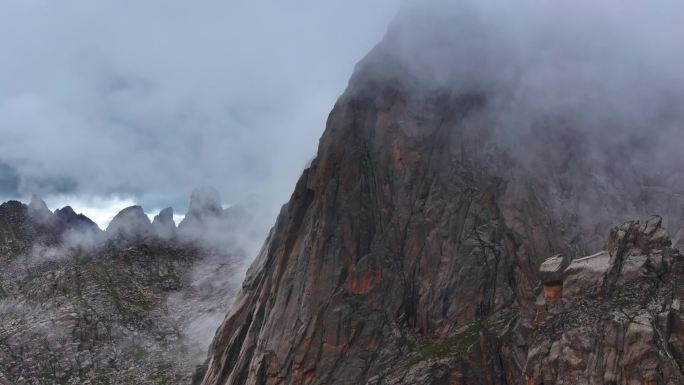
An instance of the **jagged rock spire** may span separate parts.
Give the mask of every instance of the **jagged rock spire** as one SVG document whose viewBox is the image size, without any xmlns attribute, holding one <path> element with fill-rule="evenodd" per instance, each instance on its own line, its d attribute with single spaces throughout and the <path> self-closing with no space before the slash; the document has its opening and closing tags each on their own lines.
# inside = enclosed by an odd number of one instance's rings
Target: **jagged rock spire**
<svg viewBox="0 0 684 385">
<path fill-rule="evenodd" d="M 53 214 L 49 209 L 46 203 L 34 193 L 28 206 L 28 212 L 31 217 L 38 222 L 42 224 L 48 224 L 55 221 L 56 219 Z"/>
<path fill-rule="evenodd" d="M 107 235 L 111 237 L 130 238 L 142 237 L 150 235 L 152 232 L 152 225 L 148 217 L 144 212 L 142 207 L 137 205 L 128 207 L 119 212 L 112 220 L 106 230 Z"/>
<path fill-rule="evenodd" d="M 32 197 L 30 202 L 28 206 L 30 209 L 35 211 L 50 212 L 50 211 L 47 205 L 44 200 L 41 199 L 41 198 L 34 194 Z"/>
<path fill-rule="evenodd" d="M 197 239 L 202 237 L 202 235 L 212 228 L 222 224 L 224 215 L 224 211 L 221 204 L 220 195 L 216 189 L 209 187 L 196 188 L 192 193 L 188 211 L 185 217 L 178 226 L 178 231 L 185 239 Z"/>
<path fill-rule="evenodd" d="M 66 206 L 62 208 L 55 211 L 55 215 L 65 223 L 68 227 L 88 231 L 101 231 L 98 225 L 93 221 L 89 218 L 83 214 L 75 212 L 71 206 Z"/>
<path fill-rule="evenodd" d="M 173 219 L 173 209 L 169 207 L 162 210 L 159 214 L 155 216 L 153 221 L 152 226 L 156 235 L 162 238 L 170 238 L 176 235 L 176 227 L 175 223 Z"/>
<path fill-rule="evenodd" d="M 202 187 L 194 190 L 191 195 L 189 208 L 187 216 L 195 216 L 211 214 L 220 215 L 223 210 L 220 195 L 217 190 L 211 187 Z"/>
</svg>

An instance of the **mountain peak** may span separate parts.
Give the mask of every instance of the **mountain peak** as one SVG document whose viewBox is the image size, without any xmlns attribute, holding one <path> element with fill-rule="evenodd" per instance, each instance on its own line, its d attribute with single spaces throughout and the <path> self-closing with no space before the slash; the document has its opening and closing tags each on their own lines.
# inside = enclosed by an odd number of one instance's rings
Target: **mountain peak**
<svg viewBox="0 0 684 385">
<path fill-rule="evenodd" d="M 218 221 L 220 222 L 223 217 L 224 211 L 221 204 L 220 195 L 217 190 L 211 187 L 202 187 L 194 190 L 191 195 L 189 207 L 187 214 L 178 226 L 179 231 L 193 238 L 195 238 L 207 230 L 207 227 L 211 227 Z"/>
<path fill-rule="evenodd" d="M 53 223 L 57 219 L 44 201 L 36 195 L 33 195 L 30 202 L 28 206 L 28 210 L 29 214 L 33 219 L 42 224 L 48 224 Z"/>
<path fill-rule="evenodd" d="M 154 227 L 155 234 L 162 238 L 170 238 L 174 236 L 176 232 L 176 227 L 175 223 L 173 219 L 173 210 L 170 206 L 160 211 L 160 213 L 154 217 L 152 224 L 153 229 Z"/>
<path fill-rule="evenodd" d="M 167 222 L 170 220 L 173 220 L 173 208 L 171 207 L 167 207 L 160 211 L 158 215 L 156 217 L 155 215 L 155 220 L 159 219 L 160 221 Z"/>
<path fill-rule="evenodd" d="M 206 215 L 221 215 L 223 209 L 221 203 L 220 193 L 215 189 L 211 187 L 200 187 L 202 188 L 197 188 L 192 192 L 187 216 L 194 216 L 198 217 Z"/>
<path fill-rule="evenodd" d="M 67 205 L 60 209 L 58 209 L 54 212 L 56 213 L 58 212 L 65 216 L 74 216 L 78 215 L 73 209 L 72 207 Z"/>
<path fill-rule="evenodd" d="M 121 210 L 112 220 L 107 228 L 106 232 L 109 236 L 125 238 L 134 238 L 147 236 L 151 233 L 152 225 L 149 219 L 141 206 L 135 205 Z"/>
<path fill-rule="evenodd" d="M 667 213 L 666 222 L 675 229 L 682 229 L 684 221 L 678 213 L 683 200 L 680 196 L 665 199 L 642 186 L 654 169 L 633 170 L 614 166 L 610 157 L 583 157 L 596 134 L 541 115 L 530 118 L 530 127 L 502 118 L 494 102 L 514 94 L 452 82 L 449 72 L 438 85 L 416 78 L 386 52 L 388 39 L 379 45 L 364 61 L 331 111 L 314 162 L 301 176 L 288 203 L 247 277 L 241 293 L 214 340 L 202 384 L 207 385 L 272 384 L 496 384 L 524 378 L 522 371 L 528 347 L 526 323 L 536 318 L 535 302 L 542 293 L 540 275 L 549 284 L 548 297 L 556 296 L 560 272 L 570 261 L 562 257 L 586 255 L 603 249 L 608 228 L 626 213 Z M 648 236 L 633 235 L 634 226 L 624 231 L 636 242 L 647 242 L 635 253 L 667 246 L 656 219 L 645 224 L 643 233 L 654 231 Z M 444 47 L 429 53 L 421 36 L 407 59 L 443 53 Z M 446 55 L 440 67 L 458 70 L 462 57 Z M 602 151 L 635 155 L 617 143 L 607 143 Z M 473 343 L 456 349 L 455 341 L 467 331 Z M 635 366 L 626 382 L 646 378 Z M 540 274 L 541 257 L 557 255 Z M 616 253 L 628 263 L 635 261 L 633 254 Z M 591 375 L 615 382 L 608 372 Z M 647 262 L 654 265 L 660 257 L 656 252 Z M 549 368 L 562 366 L 548 357 Z M 488 323 L 498 326 L 488 331 L 482 327 Z M 603 361 L 591 367 L 608 368 Z M 550 344 L 539 351 L 554 351 Z"/>
<path fill-rule="evenodd" d="M 44 200 L 41 199 L 41 198 L 34 194 L 32 197 L 28 207 L 34 210 L 41 211 L 46 211 L 44 210 L 50 211 L 47 205 Z"/>
<path fill-rule="evenodd" d="M 88 217 L 81 213 L 76 213 L 71 206 L 66 206 L 62 208 L 55 210 L 55 214 L 57 218 L 61 219 L 68 227 L 73 228 L 80 230 L 91 231 L 101 231 L 98 225 Z"/>
</svg>

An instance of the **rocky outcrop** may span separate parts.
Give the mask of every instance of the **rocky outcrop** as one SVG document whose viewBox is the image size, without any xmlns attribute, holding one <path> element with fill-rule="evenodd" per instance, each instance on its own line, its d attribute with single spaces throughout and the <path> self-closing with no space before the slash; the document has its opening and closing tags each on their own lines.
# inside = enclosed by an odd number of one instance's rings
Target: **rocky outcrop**
<svg viewBox="0 0 684 385">
<path fill-rule="evenodd" d="M 626 216 L 646 216 L 653 212 L 670 213 L 664 220 L 674 229 L 682 228 L 682 197 L 672 185 L 653 193 L 651 169 L 628 167 L 632 164 L 648 164 L 654 157 L 614 142 L 550 117 L 542 117 L 531 127 L 519 127 L 517 122 L 496 120 L 495 102 L 489 90 L 450 84 L 426 84 L 411 68 L 411 58 L 432 57 L 420 44 L 433 36 L 413 40 L 398 38 L 403 32 L 392 31 L 357 67 L 348 87 L 331 112 L 314 161 L 299 179 L 291 198 L 247 276 L 237 300 L 214 339 L 201 383 L 205 385 L 394 384 L 524 384 L 530 340 L 537 329 L 536 303 L 544 302 L 542 276 L 565 271 L 569 276 L 546 281 L 549 302 L 576 295 L 574 286 L 565 287 L 567 280 L 579 279 L 572 264 L 563 271 L 564 260 L 540 274 L 539 265 L 550 255 L 583 256 L 604 249 L 607 230 Z M 602 255 L 584 261 L 579 275 L 597 277 L 607 274 L 604 266 L 616 266 Z M 632 157 L 625 163 L 610 160 L 623 158 Z M 418 26 L 410 32 L 431 30 Z M 591 151 L 600 147 L 600 157 Z"/>
<path fill-rule="evenodd" d="M 681 305 L 684 295 L 684 259 L 676 249 L 671 248 L 670 236 L 661 226 L 662 218 L 656 217 L 644 223 L 628 222 L 611 230 L 608 251 L 587 257 L 575 259 L 565 271 L 562 298 L 553 298 L 554 308 L 549 307 L 550 302 L 542 303 L 537 313 L 525 369 L 526 385 L 555 384 L 684 384 L 684 375 L 682 371 L 684 338 L 681 327 L 684 314 Z"/>
</svg>

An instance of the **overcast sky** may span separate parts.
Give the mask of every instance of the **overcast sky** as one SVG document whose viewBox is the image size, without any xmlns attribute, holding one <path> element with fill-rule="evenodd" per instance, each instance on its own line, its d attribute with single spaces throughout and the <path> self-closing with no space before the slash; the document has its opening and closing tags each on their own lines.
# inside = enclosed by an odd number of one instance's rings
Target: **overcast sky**
<svg viewBox="0 0 684 385">
<path fill-rule="evenodd" d="M 117 210 L 134 203 L 143 205 L 149 213 L 167 206 L 175 206 L 177 214 L 185 211 L 190 191 L 196 186 L 211 185 L 220 190 L 225 203 L 234 203 L 256 194 L 277 205 L 286 201 L 301 170 L 313 156 L 328 113 L 352 73 L 353 66 L 381 39 L 401 0 L 291 1 L 71 0 L 1 0 L 0 13 L 0 198 L 28 198 L 33 192 L 44 197 L 53 210 L 68 203 L 103 225 Z"/>
<path fill-rule="evenodd" d="M 138 203 L 150 214 L 171 205 L 179 215 L 185 212 L 191 189 L 202 186 L 217 187 L 227 205 L 256 196 L 274 211 L 288 199 L 297 178 L 314 153 L 328 113 L 343 90 L 356 64 L 382 37 L 405 0 L 0 0 L 0 199 L 27 198 L 34 193 L 43 197 L 52 209 L 70 204 L 103 226 L 120 209 Z M 425 80 L 457 89 L 497 89 L 502 101 L 490 100 L 507 133 L 511 125 L 524 126 L 530 117 L 549 116 L 585 117 L 582 125 L 611 137 L 632 125 L 630 132 L 677 132 L 676 140 L 664 135 L 659 156 L 681 160 L 680 100 L 684 100 L 683 62 L 684 6 L 680 0 L 579 0 L 569 1 L 521 0 L 431 0 L 423 25 L 416 9 L 408 7 L 394 23 L 394 39 L 383 46 L 397 54 L 396 60 Z M 677 117 L 674 129 L 665 124 L 672 114 Z M 608 124 L 622 130 L 605 130 Z"/>
</svg>

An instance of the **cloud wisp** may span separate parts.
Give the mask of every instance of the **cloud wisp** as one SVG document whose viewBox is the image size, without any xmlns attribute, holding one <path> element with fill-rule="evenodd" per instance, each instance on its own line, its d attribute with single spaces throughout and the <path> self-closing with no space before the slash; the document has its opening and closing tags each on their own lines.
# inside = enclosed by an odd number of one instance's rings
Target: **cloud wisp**
<svg viewBox="0 0 684 385">
<path fill-rule="evenodd" d="M 49 201 L 52 195 L 69 195 L 87 199 L 119 196 L 152 209 L 173 205 L 181 213 L 192 188 L 203 185 L 216 186 L 228 202 L 237 202 L 255 194 L 279 204 L 286 200 L 296 177 L 313 153 L 329 109 L 346 82 L 355 61 L 381 37 L 399 1 L 383 0 L 370 3 L 359 1 L 324 4 L 310 0 L 286 4 L 274 1 L 208 1 L 200 3 L 177 1 L 104 1 L 97 4 L 82 0 L 60 2 L 8 0 L 0 4 L 0 44 L 7 58 L 0 65 L 0 134 L 0 196 L 28 196 L 36 192 Z"/>
</svg>

